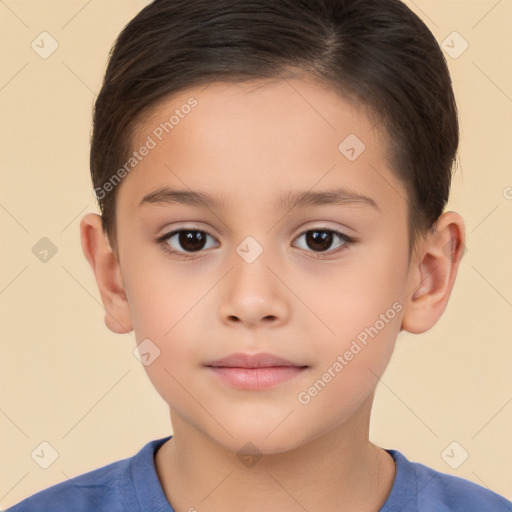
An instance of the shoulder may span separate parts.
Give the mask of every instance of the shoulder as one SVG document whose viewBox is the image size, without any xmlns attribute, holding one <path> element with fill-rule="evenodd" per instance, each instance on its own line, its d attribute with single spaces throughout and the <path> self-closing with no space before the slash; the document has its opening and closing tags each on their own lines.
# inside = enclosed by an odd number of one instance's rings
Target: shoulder
<svg viewBox="0 0 512 512">
<path fill-rule="evenodd" d="M 55 512 L 67 511 L 71 509 L 78 512 L 95 509 L 95 504 L 100 510 L 108 505 L 108 510 L 115 512 L 122 509 L 113 505 L 119 503 L 118 484 L 120 476 L 126 469 L 129 459 L 124 459 L 61 482 L 36 493 L 10 508 L 6 512 L 41 512 L 51 510 Z"/>
<path fill-rule="evenodd" d="M 483 511 L 496 512 L 512 512 L 512 502 L 487 488 L 466 479 L 438 471 L 417 462 L 410 461 L 402 454 L 396 450 L 386 450 L 394 457 L 397 467 L 397 474 L 401 472 L 400 478 L 408 483 L 408 489 L 411 494 L 410 499 L 416 503 L 416 507 L 411 509 L 420 512 L 479 512 Z"/>
<path fill-rule="evenodd" d="M 41 512 L 50 510 L 57 512 L 73 510 L 77 512 L 97 509 L 115 512 L 123 510 L 119 493 L 119 483 L 121 476 L 128 468 L 130 459 L 124 459 L 66 480 L 38 492 L 20 502 L 7 510 L 7 512 Z"/>
<path fill-rule="evenodd" d="M 50 510 L 54 512 L 82 512 L 94 510 L 105 510 L 111 512 L 118 512 L 131 510 L 129 503 L 133 494 L 137 492 L 133 488 L 133 474 L 138 472 L 141 466 L 152 462 L 154 450 L 164 441 L 164 439 L 149 442 L 134 456 L 120 460 L 61 482 L 36 493 L 10 508 L 5 512 L 46 512 Z"/>
</svg>

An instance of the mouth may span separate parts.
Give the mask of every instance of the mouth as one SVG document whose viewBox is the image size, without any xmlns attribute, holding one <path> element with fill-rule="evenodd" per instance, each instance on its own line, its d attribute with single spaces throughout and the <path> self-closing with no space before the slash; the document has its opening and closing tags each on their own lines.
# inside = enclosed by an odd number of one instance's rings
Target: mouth
<svg viewBox="0 0 512 512">
<path fill-rule="evenodd" d="M 226 357 L 206 364 L 205 366 L 210 373 L 219 379 L 225 384 L 239 389 L 254 390 L 260 390 L 269 388 L 288 381 L 303 373 L 310 366 L 298 364 L 271 354 L 264 353 L 258 354 L 250 354 L 238 353 Z"/>
</svg>

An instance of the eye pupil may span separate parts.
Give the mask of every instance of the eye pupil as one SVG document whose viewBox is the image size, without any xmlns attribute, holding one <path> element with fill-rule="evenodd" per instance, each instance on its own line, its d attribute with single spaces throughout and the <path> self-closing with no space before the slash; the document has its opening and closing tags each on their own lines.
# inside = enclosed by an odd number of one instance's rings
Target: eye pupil
<svg viewBox="0 0 512 512">
<path fill-rule="evenodd" d="M 188 231 L 184 230 L 179 233 L 179 243 L 185 250 L 189 251 L 193 251 L 200 250 L 204 247 L 206 240 L 205 234 L 199 231 Z"/>
<path fill-rule="evenodd" d="M 332 243 L 332 233 L 325 231 L 309 231 L 306 235 L 306 239 L 308 246 L 312 249 L 322 251 L 328 250 Z"/>
<path fill-rule="evenodd" d="M 164 250 L 173 254 L 179 254 L 185 256 L 188 252 L 192 258 L 192 253 L 202 252 L 207 243 L 208 237 L 212 238 L 212 235 L 207 232 L 196 229 L 180 229 L 168 235 L 164 236 L 160 242 L 164 244 Z M 334 230 L 317 228 L 305 231 L 299 238 L 305 237 L 305 244 L 310 253 L 318 253 L 318 258 L 320 253 L 338 253 L 355 242 L 342 233 Z M 342 241 L 341 249 L 332 252 L 331 247 L 335 237 Z M 172 238 L 179 238 L 173 242 L 181 247 L 179 249 L 172 249 Z"/>
</svg>

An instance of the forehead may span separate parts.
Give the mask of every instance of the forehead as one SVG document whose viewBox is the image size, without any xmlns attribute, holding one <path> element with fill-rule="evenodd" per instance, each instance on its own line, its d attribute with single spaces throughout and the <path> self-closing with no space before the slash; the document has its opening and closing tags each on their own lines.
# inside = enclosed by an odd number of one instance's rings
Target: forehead
<svg viewBox="0 0 512 512">
<path fill-rule="evenodd" d="M 134 151 L 151 141 L 152 148 L 124 180 L 122 197 L 117 200 L 134 209 L 143 198 L 163 185 L 175 188 L 209 192 L 226 207 L 259 204 L 273 207 L 283 203 L 282 199 L 291 192 L 301 190 L 322 190 L 341 187 L 392 204 L 406 200 L 401 184 L 391 172 L 388 158 L 387 139 L 380 128 L 372 122 L 363 106 L 309 79 L 289 79 L 262 80 L 239 83 L 217 82 L 204 86 L 187 89 L 164 100 L 150 110 L 133 134 L 132 146 Z"/>
</svg>

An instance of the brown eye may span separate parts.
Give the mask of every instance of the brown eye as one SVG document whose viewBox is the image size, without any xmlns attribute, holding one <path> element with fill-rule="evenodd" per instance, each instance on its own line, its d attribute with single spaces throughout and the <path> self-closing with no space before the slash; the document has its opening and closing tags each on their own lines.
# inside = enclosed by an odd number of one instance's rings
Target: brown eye
<svg viewBox="0 0 512 512">
<path fill-rule="evenodd" d="M 196 255 L 200 255 L 204 250 L 215 246 L 216 239 L 209 233 L 203 230 L 188 228 L 190 229 L 183 229 L 175 230 L 157 239 L 163 250 L 173 255 L 194 259 Z M 325 228 L 319 228 L 306 231 L 300 235 L 297 239 L 305 238 L 305 243 L 306 247 L 300 247 L 308 252 L 312 253 L 318 258 L 323 256 L 324 254 L 329 255 L 345 251 L 352 245 L 356 243 L 356 240 L 339 231 Z M 213 239 L 213 245 L 208 245 L 208 238 Z"/>
<path fill-rule="evenodd" d="M 213 236 L 204 231 L 193 229 L 182 229 L 180 230 L 176 230 L 160 238 L 159 242 L 162 243 L 165 250 L 174 254 L 180 254 L 185 256 L 189 253 L 199 252 L 206 248 L 208 237 L 213 238 Z"/>
<path fill-rule="evenodd" d="M 317 253 L 322 253 L 326 252 L 331 253 L 335 253 L 345 249 L 350 245 L 355 242 L 352 238 L 339 231 L 328 229 L 318 229 L 309 230 L 301 234 L 298 238 L 305 237 L 305 249 Z M 334 242 L 338 242 L 334 249 L 330 250 L 331 247 Z"/>
<path fill-rule="evenodd" d="M 312 249 L 316 251 L 323 251 L 328 250 L 332 243 L 333 237 L 332 233 L 325 231 L 308 231 L 306 234 L 306 244 Z"/>
<path fill-rule="evenodd" d="M 198 231 L 181 231 L 178 235 L 178 239 L 179 245 L 187 251 L 196 251 L 200 250 L 204 248 L 206 242 L 206 238 L 205 233 Z"/>
</svg>

